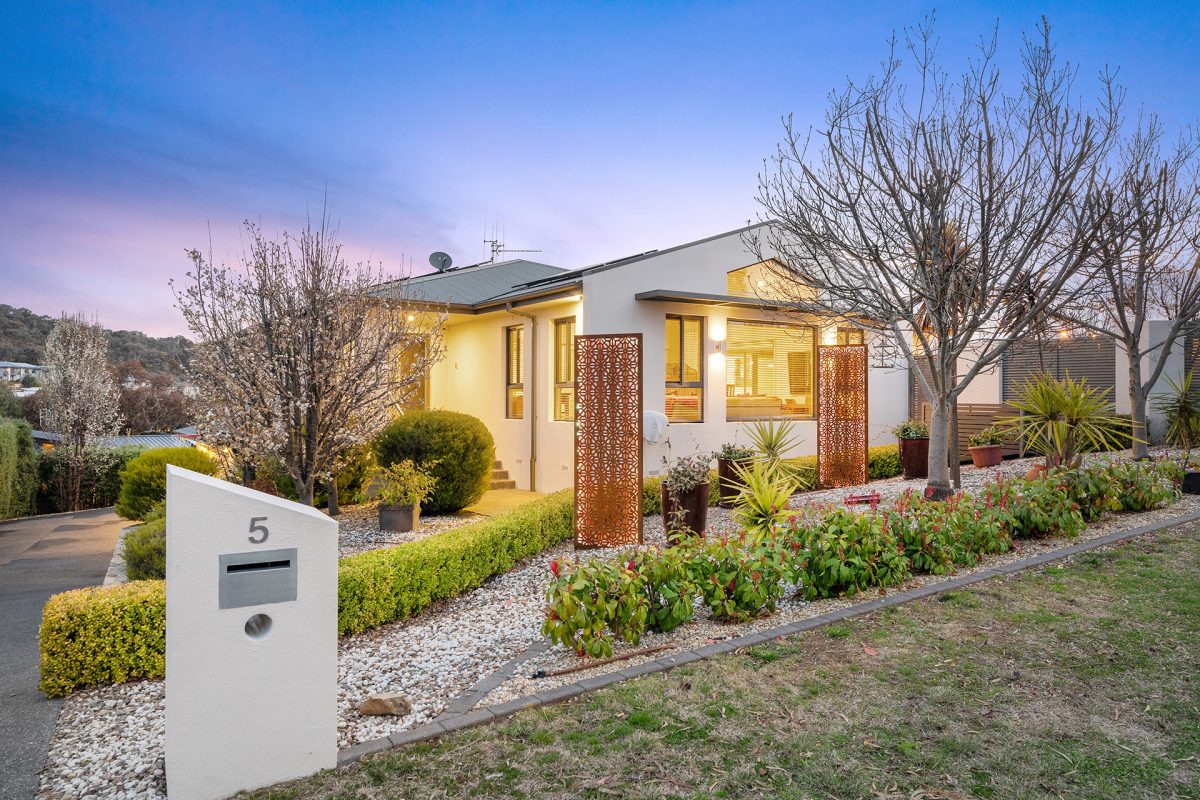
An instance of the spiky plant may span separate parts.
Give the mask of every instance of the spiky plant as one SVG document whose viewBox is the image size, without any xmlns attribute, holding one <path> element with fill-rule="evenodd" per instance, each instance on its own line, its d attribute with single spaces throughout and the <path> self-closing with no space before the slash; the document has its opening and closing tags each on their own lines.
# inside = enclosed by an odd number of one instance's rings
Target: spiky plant
<svg viewBox="0 0 1200 800">
<path fill-rule="evenodd" d="M 1129 421 L 1117 416 L 1107 396 L 1111 390 L 1087 385 L 1086 379 L 1075 380 L 1069 377 L 1059 381 L 1043 373 L 1026 382 L 1011 405 L 1021 414 L 1003 421 L 1002 425 L 1025 439 L 1028 447 L 1045 454 L 1048 466 L 1077 467 L 1083 458 L 1081 453 L 1123 448 L 1129 429 Z"/>
</svg>

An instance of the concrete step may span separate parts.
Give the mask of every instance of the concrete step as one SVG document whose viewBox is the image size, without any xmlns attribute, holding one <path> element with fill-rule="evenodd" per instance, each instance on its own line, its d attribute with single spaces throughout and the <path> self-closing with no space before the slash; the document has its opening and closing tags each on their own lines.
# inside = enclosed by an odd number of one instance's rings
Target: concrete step
<svg viewBox="0 0 1200 800">
<path fill-rule="evenodd" d="M 503 468 L 502 467 L 502 461 L 497 459 L 494 462 L 493 468 L 498 470 Z"/>
<path fill-rule="evenodd" d="M 494 469 L 491 476 L 492 480 L 506 480 L 510 478 L 508 471 L 503 469 Z"/>
<path fill-rule="evenodd" d="M 490 489 L 516 489 L 516 484 L 515 480 L 491 480 Z"/>
</svg>

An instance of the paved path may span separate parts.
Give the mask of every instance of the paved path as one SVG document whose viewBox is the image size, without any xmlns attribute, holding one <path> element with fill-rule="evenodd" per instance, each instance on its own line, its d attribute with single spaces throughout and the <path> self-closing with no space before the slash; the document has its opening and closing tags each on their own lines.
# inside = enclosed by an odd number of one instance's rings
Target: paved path
<svg viewBox="0 0 1200 800">
<path fill-rule="evenodd" d="M 545 496 L 544 493 L 515 489 L 495 489 L 486 491 L 478 502 L 462 510 L 484 516 L 494 516 L 517 508 L 527 503 Z"/>
<path fill-rule="evenodd" d="M 34 794 L 61 702 L 47 699 L 37 690 L 38 672 L 37 634 L 43 605 L 52 593 L 102 583 L 121 528 L 127 523 L 108 509 L 0 522 L 0 797 L 4 800 L 29 800 Z"/>
</svg>

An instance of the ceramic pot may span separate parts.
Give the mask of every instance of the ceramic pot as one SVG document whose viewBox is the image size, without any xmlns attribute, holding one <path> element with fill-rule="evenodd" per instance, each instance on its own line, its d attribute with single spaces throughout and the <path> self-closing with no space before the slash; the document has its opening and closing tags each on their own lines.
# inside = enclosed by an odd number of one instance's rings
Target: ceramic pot
<svg viewBox="0 0 1200 800">
<path fill-rule="evenodd" d="M 378 508 L 380 529 L 384 531 L 401 532 L 410 532 L 416 530 L 419 526 L 419 505 L 403 505 L 380 503 Z"/>
<path fill-rule="evenodd" d="M 1001 462 L 1003 457 L 1001 445 L 983 445 L 983 446 L 968 447 L 972 459 L 973 465 L 978 468 L 991 467 L 998 466 Z"/>
<path fill-rule="evenodd" d="M 899 449 L 903 472 L 903 477 L 907 479 L 926 478 L 928 474 L 928 464 L 929 438 L 899 439 Z"/>
</svg>

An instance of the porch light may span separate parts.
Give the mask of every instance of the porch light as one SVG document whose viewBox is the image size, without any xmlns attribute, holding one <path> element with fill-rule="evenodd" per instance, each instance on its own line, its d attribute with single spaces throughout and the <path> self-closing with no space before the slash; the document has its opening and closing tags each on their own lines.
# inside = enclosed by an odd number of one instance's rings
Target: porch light
<svg viewBox="0 0 1200 800">
<path fill-rule="evenodd" d="M 415 315 L 411 314 L 409 314 L 406 318 L 408 322 L 412 322 L 415 321 Z"/>
<path fill-rule="evenodd" d="M 831 325 L 822 329 L 821 338 L 821 344 L 828 346 L 837 344 L 838 331 L 836 326 Z"/>
<path fill-rule="evenodd" d="M 725 341 L 727 334 L 726 321 L 722 318 L 710 318 L 708 322 L 708 327 L 709 337 L 713 342 L 717 344 L 717 350 L 720 351 L 720 343 Z"/>
<path fill-rule="evenodd" d="M 1068 339 L 1070 336 L 1070 331 L 1065 328 L 1059 330 L 1058 335 L 1059 339 Z"/>
</svg>

